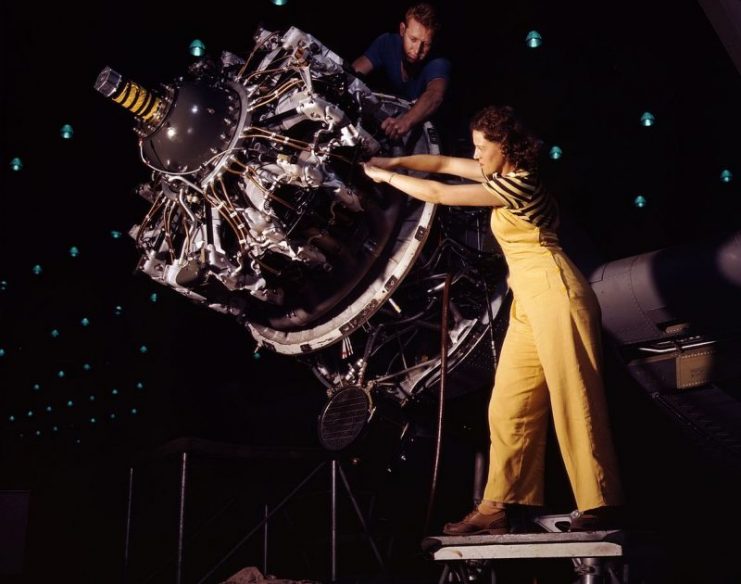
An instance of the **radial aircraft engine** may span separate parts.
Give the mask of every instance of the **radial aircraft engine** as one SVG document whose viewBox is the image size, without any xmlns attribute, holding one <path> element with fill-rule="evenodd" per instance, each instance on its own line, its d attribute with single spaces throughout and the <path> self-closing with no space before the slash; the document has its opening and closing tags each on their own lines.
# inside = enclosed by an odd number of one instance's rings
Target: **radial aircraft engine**
<svg viewBox="0 0 741 584">
<path fill-rule="evenodd" d="M 291 27 L 283 33 L 257 29 L 252 52 L 244 59 L 227 52 L 216 62 L 203 58 L 192 65 L 187 74 L 152 91 L 107 67 L 97 76 L 96 89 L 134 114 L 141 160 L 152 172 L 150 181 L 138 186 L 138 193 L 152 205 L 142 220 L 129 231 L 141 253 L 138 270 L 194 301 L 239 320 L 263 349 L 306 360 L 326 387 L 329 400 L 320 421 L 320 438 L 326 447 L 340 450 L 356 438 L 372 415 L 378 398 L 388 398 L 403 406 L 421 398 L 441 377 L 441 330 L 445 330 L 451 396 L 490 384 L 507 290 L 504 263 L 489 231 L 485 211 L 437 210 L 435 205 L 414 200 L 385 185 L 374 184 L 363 174 L 361 163 L 376 155 L 440 153 L 437 130 L 428 122 L 398 141 L 387 138 L 381 128 L 383 119 L 401 114 L 411 106 L 404 99 L 373 92 L 345 66 L 344 60 L 306 32 Z M 450 276 L 445 328 L 440 321 L 446 275 Z"/>
</svg>

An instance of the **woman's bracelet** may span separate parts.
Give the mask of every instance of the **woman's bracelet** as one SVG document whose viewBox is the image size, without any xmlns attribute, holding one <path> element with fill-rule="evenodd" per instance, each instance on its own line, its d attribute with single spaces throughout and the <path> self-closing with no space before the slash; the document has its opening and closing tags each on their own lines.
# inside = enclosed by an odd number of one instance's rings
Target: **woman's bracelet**
<svg viewBox="0 0 741 584">
<path fill-rule="evenodd" d="M 390 185 L 392 185 L 392 180 L 394 176 L 396 176 L 397 173 L 391 173 L 388 178 L 387 183 Z"/>
</svg>

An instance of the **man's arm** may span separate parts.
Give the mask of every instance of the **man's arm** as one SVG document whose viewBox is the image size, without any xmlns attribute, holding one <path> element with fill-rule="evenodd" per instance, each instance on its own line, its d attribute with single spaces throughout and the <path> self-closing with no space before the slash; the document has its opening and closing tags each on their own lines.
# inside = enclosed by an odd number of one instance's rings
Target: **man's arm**
<svg viewBox="0 0 741 584">
<path fill-rule="evenodd" d="M 390 138 L 397 138 L 404 135 L 414 126 L 428 119 L 441 105 L 445 96 L 448 84 L 448 80 L 443 78 L 437 78 L 430 81 L 423 92 L 413 106 L 404 114 L 395 118 L 387 118 L 382 124 L 382 128 Z"/>
<path fill-rule="evenodd" d="M 368 75 L 377 67 L 383 68 L 383 56 L 388 50 L 389 38 L 389 34 L 382 34 L 373 40 L 364 53 L 353 61 L 352 68 L 355 72 L 361 75 Z"/>
<path fill-rule="evenodd" d="M 374 67 L 372 62 L 364 54 L 355 60 L 352 64 L 352 67 L 355 72 L 364 75 L 368 75 L 372 71 Z"/>
</svg>

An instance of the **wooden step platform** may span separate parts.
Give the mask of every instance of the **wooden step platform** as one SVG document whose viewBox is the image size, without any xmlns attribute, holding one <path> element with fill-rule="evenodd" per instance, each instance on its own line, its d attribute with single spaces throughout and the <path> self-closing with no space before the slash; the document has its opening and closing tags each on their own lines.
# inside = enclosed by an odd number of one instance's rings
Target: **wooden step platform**
<svg viewBox="0 0 741 584">
<path fill-rule="evenodd" d="M 627 535 L 625 531 L 611 531 L 547 533 L 534 533 L 491 535 L 427 537 L 422 543 L 422 547 L 434 560 L 447 561 L 475 559 L 553 558 L 610 557 L 624 557 L 627 544 Z"/>
<path fill-rule="evenodd" d="M 660 548 L 654 535 L 623 530 L 573 532 L 514 533 L 499 535 L 445 536 L 426 537 L 422 542 L 422 549 L 433 560 L 443 562 L 445 567 L 439 582 L 467 582 L 478 581 L 482 571 L 482 562 L 491 573 L 493 583 L 495 563 L 490 561 L 514 559 L 524 560 L 553 559 L 559 558 L 568 559 L 572 562 L 575 573 L 583 584 L 621 583 L 628 582 L 629 567 L 632 561 L 654 557 Z"/>
</svg>

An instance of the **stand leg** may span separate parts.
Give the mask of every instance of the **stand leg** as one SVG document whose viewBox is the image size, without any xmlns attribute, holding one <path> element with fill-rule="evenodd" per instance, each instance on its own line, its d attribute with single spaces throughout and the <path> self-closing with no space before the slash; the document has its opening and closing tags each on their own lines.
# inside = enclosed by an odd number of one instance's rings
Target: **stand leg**
<svg viewBox="0 0 741 584">
<path fill-rule="evenodd" d="M 351 490 L 346 476 L 341 466 L 338 465 L 340 476 L 347 494 L 353 506 L 355 512 L 361 524 L 363 530 L 366 536 L 382 571 L 386 574 L 385 564 L 373 538 L 367 526 L 363 515 Z"/>
<path fill-rule="evenodd" d="M 337 579 L 337 473 L 338 463 L 334 458 L 331 462 L 331 502 L 330 519 L 331 523 L 330 528 L 331 532 L 330 534 L 331 540 L 330 544 L 331 566 L 331 582 L 334 583 Z"/>
<path fill-rule="evenodd" d="M 187 471 L 188 453 L 183 451 L 181 461 L 180 493 L 178 527 L 178 542 L 176 566 L 176 584 L 181 584 L 182 580 L 183 546 L 185 514 L 185 499 L 186 493 Z"/>
<path fill-rule="evenodd" d="M 197 584 L 204 584 L 214 573 L 221 566 L 247 541 L 258 531 L 262 528 L 267 521 L 282 509 L 293 496 L 299 491 L 323 468 L 326 463 L 322 462 L 317 466 L 279 503 L 273 507 L 272 511 L 259 524 L 254 527 L 244 536 L 199 580 Z"/>
<path fill-rule="evenodd" d="M 134 468 L 132 465 L 129 470 L 128 490 L 127 499 L 127 507 L 125 533 L 123 568 L 123 583 L 126 584 L 128 580 L 128 573 L 129 551 L 131 531 L 132 513 L 133 487 Z"/>
<path fill-rule="evenodd" d="M 262 570 L 263 574 L 267 576 L 268 570 L 268 534 L 269 516 L 270 516 L 268 503 L 264 505 L 264 515 L 263 538 L 263 559 Z"/>
</svg>

